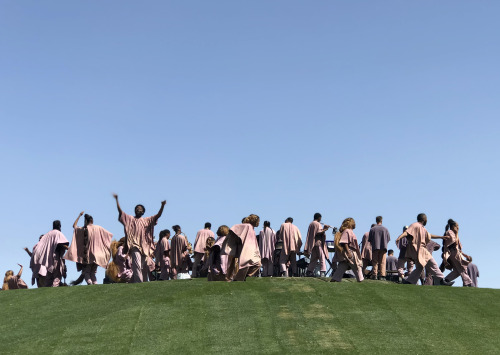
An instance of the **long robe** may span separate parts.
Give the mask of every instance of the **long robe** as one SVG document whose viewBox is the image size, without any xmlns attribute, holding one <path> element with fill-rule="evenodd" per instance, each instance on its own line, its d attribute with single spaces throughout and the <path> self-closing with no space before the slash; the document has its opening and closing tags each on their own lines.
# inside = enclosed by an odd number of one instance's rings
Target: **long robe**
<svg viewBox="0 0 500 355">
<path fill-rule="evenodd" d="M 208 281 L 225 281 L 225 276 L 227 272 L 228 262 L 228 256 L 221 253 L 222 246 L 227 236 L 219 236 L 211 248 L 210 255 L 208 261 Z"/>
<path fill-rule="evenodd" d="M 318 221 L 314 221 L 310 223 L 307 234 L 306 241 L 304 248 L 304 254 L 308 254 L 311 255 L 312 251 L 315 246 L 322 248 L 323 250 L 322 252 L 325 257 L 328 258 L 328 250 L 326 244 L 326 235 L 324 234 L 317 236 L 318 232 L 323 229 L 322 225 Z M 299 249 L 300 251 L 300 246 Z"/>
<path fill-rule="evenodd" d="M 282 253 L 285 253 L 285 255 L 289 255 L 293 252 L 294 253 L 299 253 L 302 245 L 301 235 L 299 230 L 296 226 L 291 223 L 283 223 L 280 228 L 280 236 L 283 243 Z"/>
<path fill-rule="evenodd" d="M 63 233 L 58 230 L 52 230 L 45 234 L 34 247 L 30 261 L 30 267 L 32 270 L 32 284 L 33 286 L 38 275 L 45 276 L 49 273 L 57 272 L 56 268 L 58 268 L 62 275 L 64 272 L 64 265 L 62 259 L 63 252 L 56 248 L 60 245 L 68 245 L 69 243 Z"/>
<path fill-rule="evenodd" d="M 154 251 L 154 227 L 156 223 L 154 216 L 137 218 L 136 218 L 123 212 L 119 216 L 119 222 L 123 224 L 129 250 L 136 248 L 144 255 L 148 257 L 151 257 Z"/>
<path fill-rule="evenodd" d="M 156 249 L 155 254 L 156 261 L 160 263 L 161 277 L 162 280 L 167 280 L 169 276 L 171 263 L 170 262 L 170 245 L 168 239 L 165 237 L 158 242 Z"/>
<path fill-rule="evenodd" d="M 361 246 L 362 244 L 361 254 L 361 258 L 364 259 L 368 261 L 372 261 L 372 245 L 369 241 L 369 232 L 366 232 L 363 237 L 362 239 Z"/>
<path fill-rule="evenodd" d="M 261 258 L 254 227 L 250 224 L 244 223 L 242 224 L 238 224 L 231 227 L 229 235 L 225 239 L 222 245 L 222 254 L 238 258 L 239 269 L 253 266 L 261 264 Z"/>
<path fill-rule="evenodd" d="M 210 230 L 206 229 L 202 229 L 197 232 L 197 234 L 195 240 L 194 247 L 193 251 L 196 253 L 200 253 L 204 254 L 205 253 L 206 243 L 208 238 L 210 237 L 214 238 L 214 233 Z"/>
<path fill-rule="evenodd" d="M 408 227 L 407 232 L 408 236 L 407 238 L 409 243 L 408 244 L 406 252 L 406 257 L 418 263 L 424 267 L 432 257 L 431 253 L 426 249 L 426 245 L 431 239 L 429 234 L 424 226 L 420 222 L 416 222 Z"/>
<path fill-rule="evenodd" d="M 268 227 L 259 232 L 259 247 L 260 255 L 262 259 L 267 259 L 272 261 L 275 248 L 276 240 L 276 234 L 274 230 Z"/>
<path fill-rule="evenodd" d="M 106 230 L 102 227 L 97 225 L 92 224 L 87 226 L 88 234 L 88 246 L 85 254 L 84 235 L 84 228 L 79 227 L 75 228 L 71 244 L 64 258 L 71 261 L 82 264 L 96 264 L 106 269 L 111 256 L 111 251 L 110 246 L 113 234 Z"/>
<path fill-rule="evenodd" d="M 469 263 L 468 261 L 464 259 L 462 252 L 462 246 L 460 241 L 458 237 L 452 230 L 448 230 L 445 234 L 443 238 L 444 254 L 453 260 L 452 265 L 456 267 L 457 271 L 461 273 L 467 270 L 467 267 Z M 444 260 L 447 262 L 449 260 Z"/>
<path fill-rule="evenodd" d="M 185 259 L 187 256 L 188 242 L 186 236 L 179 234 L 175 234 L 171 241 L 170 258 L 171 268 L 181 268 L 186 261 Z"/>
<path fill-rule="evenodd" d="M 356 253 L 358 260 L 361 260 L 361 253 L 359 249 L 357 238 L 352 229 L 346 229 L 342 232 L 339 244 L 346 244 L 352 253 Z M 347 260 L 343 253 L 337 250 L 336 250 L 334 255 L 333 262 L 338 262 L 347 261 Z"/>
</svg>

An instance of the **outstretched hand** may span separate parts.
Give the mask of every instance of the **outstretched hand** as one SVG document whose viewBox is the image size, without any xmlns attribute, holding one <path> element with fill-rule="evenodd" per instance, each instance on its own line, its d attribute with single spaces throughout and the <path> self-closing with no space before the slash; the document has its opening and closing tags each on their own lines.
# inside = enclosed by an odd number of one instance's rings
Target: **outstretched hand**
<svg viewBox="0 0 500 355">
<path fill-rule="evenodd" d="M 112 196 L 117 200 L 118 199 L 118 195 L 115 193 L 113 193 Z"/>
<path fill-rule="evenodd" d="M 166 205 L 166 200 L 165 200 L 161 202 L 162 206 Z"/>
<path fill-rule="evenodd" d="M 22 269 L 23 266 L 22 265 L 18 263 L 18 264 Z"/>
<path fill-rule="evenodd" d="M 85 211 L 80 212 L 79 216 L 80 215 L 81 217 L 84 213 L 84 212 Z"/>
</svg>

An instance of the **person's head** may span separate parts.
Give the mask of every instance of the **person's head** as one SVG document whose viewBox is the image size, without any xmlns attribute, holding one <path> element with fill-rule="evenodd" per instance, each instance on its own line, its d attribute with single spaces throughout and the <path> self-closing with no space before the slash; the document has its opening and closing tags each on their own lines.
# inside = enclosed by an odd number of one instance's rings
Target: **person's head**
<svg viewBox="0 0 500 355">
<path fill-rule="evenodd" d="M 403 229 L 403 234 L 408 228 L 408 226 L 404 226 Z"/>
<path fill-rule="evenodd" d="M 161 239 L 166 237 L 167 239 L 167 241 L 170 237 L 170 231 L 167 229 L 163 230 L 162 230 L 159 235 L 159 240 L 161 240 Z"/>
<path fill-rule="evenodd" d="M 315 213 L 314 216 L 314 221 L 321 222 L 322 216 L 320 213 Z"/>
<path fill-rule="evenodd" d="M 388 255 L 390 256 L 394 254 L 394 252 L 391 248 L 389 251 L 388 249 Z"/>
<path fill-rule="evenodd" d="M 135 216 L 139 218 L 143 216 L 145 212 L 145 207 L 141 204 L 139 204 L 135 206 Z"/>
<path fill-rule="evenodd" d="M 344 230 L 349 229 L 355 229 L 356 226 L 355 221 L 354 219 L 349 217 L 349 218 L 344 219 L 340 228 L 339 231 L 340 232 L 342 233 Z"/>
<path fill-rule="evenodd" d="M 421 213 L 419 214 L 418 214 L 417 218 L 417 222 L 421 223 L 424 227 L 425 226 L 427 222 L 427 218 L 426 214 L 422 213 Z"/>
<path fill-rule="evenodd" d="M 205 229 L 209 229 L 210 231 L 211 227 L 211 223 L 210 222 L 206 222 L 204 227 Z"/>
<path fill-rule="evenodd" d="M 456 234 L 457 234 L 459 230 L 459 226 L 457 222 L 452 219 L 449 219 L 445 228 L 445 231 L 451 230 L 452 231 Z"/>
<path fill-rule="evenodd" d="M 13 270 L 8 270 L 5 274 L 4 282 L 3 283 L 2 290 L 8 290 L 9 288 L 8 284 L 9 280 L 13 277 L 14 273 Z"/>
<path fill-rule="evenodd" d="M 61 222 L 59 220 L 55 220 L 54 222 L 53 220 L 53 229 L 56 230 L 61 231 Z"/>
<path fill-rule="evenodd" d="M 293 218 L 292 217 L 288 217 L 285 221 L 285 223 L 293 223 Z"/>
<path fill-rule="evenodd" d="M 85 226 L 93 224 L 93 217 L 91 215 L 85 214 L 84 217 L 84 224 Z"/>
<path fill-rule="evenodd" d="M 254 214 L 250 214 L 249 216 L 245 218 L 243 223 L 246 223 L 250 224 L 254 227 L 258 227 L 260 223 L 260 217 Z"/>
<path fill-rule="evenodd" d="M 5 273 L 5 277 L 11 276 L 15 275 L 14 274 L 13 270 L 9 270 Z"/>
<path fill-rule="evenodd" d="M 270 228 L 270 222 L 268 221 L 264 221 L 263 225 L 264 227 L 264 229 L 269 228 Z"/>
<path fill-rule="evenodd" d="M 248 217 L 244 217 L 244 219 L 243 217 L 241 223 L 247 223 L 245 222 L 247 218 Z"/>
<path fill-rule="evenodd" d="M 227 236 L 229 233 L 229 227 L 225 225 L 221 225 L 218 229 L 216 234 L 220 237 Z"/>
<path fill-rule="evenodd" d="M 172 226 L 172 228 L 176 234 L 177 234 L 181 233 L 181 227 L 179 225 L 176 225 Z"/>
<path fill-rule="evenodd" d="M 376 219 L 376 224 L 382 224 L 383 217 L 381 216 L 377 216 Z"/>
</svg>

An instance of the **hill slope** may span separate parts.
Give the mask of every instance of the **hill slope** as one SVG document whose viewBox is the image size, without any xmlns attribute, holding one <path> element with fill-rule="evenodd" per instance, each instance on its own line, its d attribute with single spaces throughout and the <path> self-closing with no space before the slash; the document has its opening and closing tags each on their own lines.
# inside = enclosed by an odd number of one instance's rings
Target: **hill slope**
<svg viewBox="0 0 500 355">
<path fill-rule="evenodd" d="M 76 354 L 117 353 L 179 354 L 184 353 L 233 353 L 238 352 L 260 354 L 303 352 L 314 353 L 402 353 L 407 351 L 413 354 L 443 353 L 500 353 L 500 291 L 489 289 L 425 287 L 368 281 L 360 284 L 346 281 L 334 284 L 321 279 L 303 278 L 254 279 L 245 282 L 225 283 L 215 282 L 209 283 L 202 279 L 182 281 L 155 282 L 131 285 L 99 285 L 0 292 L 1 317 L 0 322 L 1 353 L 72 353 Z"/>
</svg>

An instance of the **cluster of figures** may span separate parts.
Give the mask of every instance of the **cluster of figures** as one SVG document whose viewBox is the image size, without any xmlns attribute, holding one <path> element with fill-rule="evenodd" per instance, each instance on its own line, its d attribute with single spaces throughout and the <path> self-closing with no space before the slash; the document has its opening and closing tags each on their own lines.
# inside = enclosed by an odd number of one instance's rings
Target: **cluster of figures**
<svg viewBox="0 0 500 355">
<path fill-rule="evenodd" d="M 309 226 L 303 252 L 301 233 L 289 216 L 276 232 L 271 227 L 270 222 L 265 221 L 259 234 L 254 233 L 260 222 L 259 216 L 252 214 L 230 228 L 225 225 L 219 227 L 215 235 L 211 230 L 211 224 L 207 222 L 197 234 L 193 248 L 179 225 L 173 226 L 174 235 L 168 230 L 161 230 L 157 243 L 154 237 L 154 228 L 162 214 L 166 201 L 162 202 L 157 215 L 143 218 L 145 211 L 144 205 L 136 205 L 134 217 L 122 211 L 117 195 L 113 195 L 118 209 L 118 219 L 124 227 L 125 236 L 117 241 L 112 240 L 113 235 L 102 227 L 94 224 L 93 217 L 81 211 L 73 226 L 74 231 L 71 245 L 61 231 L 61 223 L 57 220 L 53 222 L 53 229 L 40 237 L 33 249 L 23 248 L 30 256 L 30 267 L 32 271 L 32 286 L 36 283 L 38 287 L 57 287 L 67 284 L 61 280 L 66 277 L 66 260 L 75 262 L 81 276 L 70 284 L 77 285 L 85 280 L 89 284 L 97 284 L 96 273 L 99 266 L 106 269 L 105 283 L 136 283 L 148 281 L 205 277 L 210 281 L 244 281 L 247 277 L 294 276 L 327 276 L 327 263 L 332 271 L 331 282 L 339 282 L 350 275 L 360 282 L 367 277 L 377 280 L 391 279 L 399 283 L 417 284 L 420 278 L 422 284 L 450 286 L 459 275 L 462 279 L 464 286 L 477 286 L 478 271 L 470 256 L 464 253 L 458 234 L 459 224 L 449 219 L 443 236 L 432 235 L 426 229 L 427 218 L 425 214 L 418 214 L 416 222 L 405 228 L 395 242 L 400 251 L 399 258 L 394 257 L 392 249 L 387 253 L 390 236 L 389 231 L 382 224 L 382 216 L 377 217 L 376 222 L 364 236 L 360 245 L 354 232 L 356 225 L 354 218 L 346 218 L 338 229 L 321 223 L 322 216 L 317 212 Z M 10 269 L 6 274 L 2 289 L 28 288 L 22 277 L 22 265 L 17 276 Z M 442 263 L 439 267 L 431 253 L 442 247 L 431 239 L 443 239 Z M 334 241 L 326 241 L 326 231 L 332 227 Z M 84 214 L 84 226 L 79 228 L 78 222 Z M 445 277 L 443 273 L 445 268 L 452 271 Z M 329 251 L 334 251 L 333 260 L 329 258 Z"/>
</svg>

